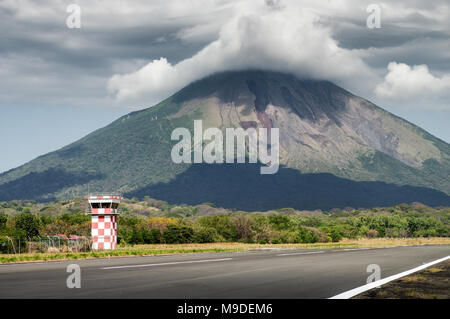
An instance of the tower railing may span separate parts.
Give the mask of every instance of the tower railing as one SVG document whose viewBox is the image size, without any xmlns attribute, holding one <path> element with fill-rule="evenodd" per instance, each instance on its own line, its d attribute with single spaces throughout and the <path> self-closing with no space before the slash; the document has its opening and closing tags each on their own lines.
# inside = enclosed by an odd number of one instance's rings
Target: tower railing
<svg viewBox="0 0 450 319">
<path fill-rule="evenodd" d="M 116 214 L 121 215 L 123 211 L 122 209 L 116 209 Z M 92 210 L 91 209 L 87 209 L 86 211 L 85 209 L 85 214 L 90 214 L 88 215 L 92 214 Z"/>
<path fill-rule="evenodd" d="M 94 193 L 90 193 L 86 196 L 115 196 L 122 197 L 124 196 L 120 193 L 108 192 L 96 192 Z"/>
</svg>

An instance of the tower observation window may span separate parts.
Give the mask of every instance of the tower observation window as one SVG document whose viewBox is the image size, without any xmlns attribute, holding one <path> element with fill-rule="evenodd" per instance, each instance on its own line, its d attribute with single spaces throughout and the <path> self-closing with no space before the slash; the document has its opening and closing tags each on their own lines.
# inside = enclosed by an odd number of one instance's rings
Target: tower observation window
<svg viewBox="0 0 450 319">
<path fill-rule="evenodd" d="M 102 203 L 101 206 L 101 208 L 111 208 L 111 203 Z"/>
</svg>

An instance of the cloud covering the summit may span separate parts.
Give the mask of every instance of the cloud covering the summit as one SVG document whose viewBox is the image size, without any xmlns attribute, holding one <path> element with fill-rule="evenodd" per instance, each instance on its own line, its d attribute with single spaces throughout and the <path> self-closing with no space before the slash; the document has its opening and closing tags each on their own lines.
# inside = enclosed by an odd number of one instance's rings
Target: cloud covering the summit
<svg viewBox="0 0 450 319">
<path fill-rule="evenodd" d="M 174 64 L 163 57 L 155 59 L 134 72 L 114 75 L 108 83 L 108 88 L 119 100 L 134 99 L 144 97 L 161 99 L 175 92 L 191 82 L 217 72 L 230 70 L 259 69 L 294 73 L 300 77 L 346 82 L 352 82 L 352 79 L 369 80 L 374 77 L 371 71 L 358 55 L 356 50 L 342 48 L 332 36 L 331 29 L 323 24 L 319 15 L 312 10 L 293 4 L 285 5 L 269 2 L 258 7 L 252 6 L 243 6 L 221 27 L 217 38 L 194 55 Z"/>
<path fill-rule="evenodd" d="M 445 83 L 450 74 L 450 3 L 446 0 L 436 0 L 431 3 L 415 0 L 387 0 L 379 3 L 381 10 L 381 29 L 367 29 L 368 6 L 375 3 L 371 0 L 338 0 L 328 1 L 306 0 L 141 0 L 128 1 L 114 0 L 77 0 L 81 10 L 81 29 L 69 29 L 66 25 L 68 0 L 2 0 L 0 4 L 0 28 L 3 42 L 0 48 L 0 76 L 9 80 L 0 82 L 0 106 L 36 105 L 37 99 L 42 105 L 63 106 L 117 106 L 125 108 L 139 108 L 152 106 L 192 81 L 219 71 L 255 68 L 295 73 L 297 76 L 330 80 L 353 92 L 384 106 L 424 109 L 448 109 L 448 96 L 444 90 L 435 90 L 433 85 Z M 398 81 L 402 67 L 393 71 L 387 66 L 392 62 L 410 67 L 412 75 L 419 74 L 415 66 L 425 66 L 433 78 L 432 85 L 421 85 L 408 81 Z M 416 92 L 417 84 L 424 99 L 417 99 L 415 95 L 398 97 L 403 92 Z"/>
</svg>

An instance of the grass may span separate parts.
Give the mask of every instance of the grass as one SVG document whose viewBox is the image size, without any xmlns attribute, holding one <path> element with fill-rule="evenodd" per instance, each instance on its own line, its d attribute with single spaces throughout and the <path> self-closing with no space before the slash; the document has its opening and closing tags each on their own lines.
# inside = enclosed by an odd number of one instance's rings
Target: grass
<svg viewBox="0 0 450 319">
<path fill-rule="evenodd" d="M 418 297 L 418 293 L 416 291 L 412 290 L 408 290 L 405 292 L 405 296 L 410 298 L 414 298 Z"/>
<path fill-rule="evenodd" d="M 241 249 L 223 248 L 202 248 L 174 247 L 170 249 L 166 249 L 153 247 L 127 247 L 109 251 L 85 252 L 57 253 L 45 253 L 23 254 L 10 254 L 0 255 L 0 263 L 30 262 L 37 261 L 65 260 L 82 259 L 104 258 L 132 256 L 149 256 L 169 254 L 199 253 L 216 252 L 238 251 Z"/>
<path fill-rule="evenodd" d="M 345 239 L 338 243 L 345 244 L 353 244 L 359 248 L 375 248 L 388 247 L 405 246 L 428 245 L 450 245 L 450 237 L 427 237 L 425 238 L 421 237 L 416 238 L 376 238 L 370 239 L 364 238 L 356 240 L 349 239 Z"/>
<path fill-rule="evenodd" d="M 426 279 L 424 276 L 418 275 L 411 275 L 413 276 L 408 276 L 400 279 L 400 281 L 405 282 L 413 282 L 422 281 Z"/>
<path fill-rule="evenodd" d="M 440 268 L 429 268 L 431 269 L 427 269 L 426 272 L 429 273 L 435 273 L 444 271 L 444 269 Z"/>
<path fill-rule="evenodd" d="M 377 238 L 375 239 L 359 239 L 355 240 L 345 239 L 336 243 L 287 244 L 258 244 L 238 243 L 234 242 L 230 243 L 183 244 L 161 244 L 139 245 L 123 247 L 111 251 L 48 253 L 0 254 L 0 263 L 30 262 L 37 261 L 64 260 L 81 259 L 104 258 L 127 256 L 149 256 L 169 254 L 201 253 L 243 251 L 262 249 L 331 249 L 352 248 L 372 248 L 435 244 L 450 244 L 450 238 L 417 238 L 395 239 Z"/>
<path fill-rule="evenodd" d="M 439 299 L 439 295 L 435 294 L 426 294 L 422 297 L 425 299 Z"/>
</svg>

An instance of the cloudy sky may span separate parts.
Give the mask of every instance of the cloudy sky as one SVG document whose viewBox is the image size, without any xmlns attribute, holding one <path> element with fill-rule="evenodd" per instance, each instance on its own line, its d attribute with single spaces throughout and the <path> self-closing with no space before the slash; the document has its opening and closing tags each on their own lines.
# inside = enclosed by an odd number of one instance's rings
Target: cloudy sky
<svg viewBox="0 0 450 319">
<path fill-rule="evenodd" d="M 131 111 L 152 106 L 194 80 L 219 71 L 255 68 L 292 72 L 301 77 L 330 80 L 425 129 L 446 142 L 450 141 L 450 0 L 425 1 L 413 0 L 375 2 L 356 0 L 311 1 L 287 0 L 156 0 L 146 1 L 90 0 L 40 0 L 0 0 L 0 172 L 16 167 L 38 156 L 63 146 Z M 72 10 L 67 10 L 72 3 L 80 7 L 81 28 L 68 28 L 67 22 L 74 23 Z M 368 28 L 367 21 L 374 23 L 371 15 L 375 12 L 374 3 L 380 10 L 380 28 Z"/>
</svg>

